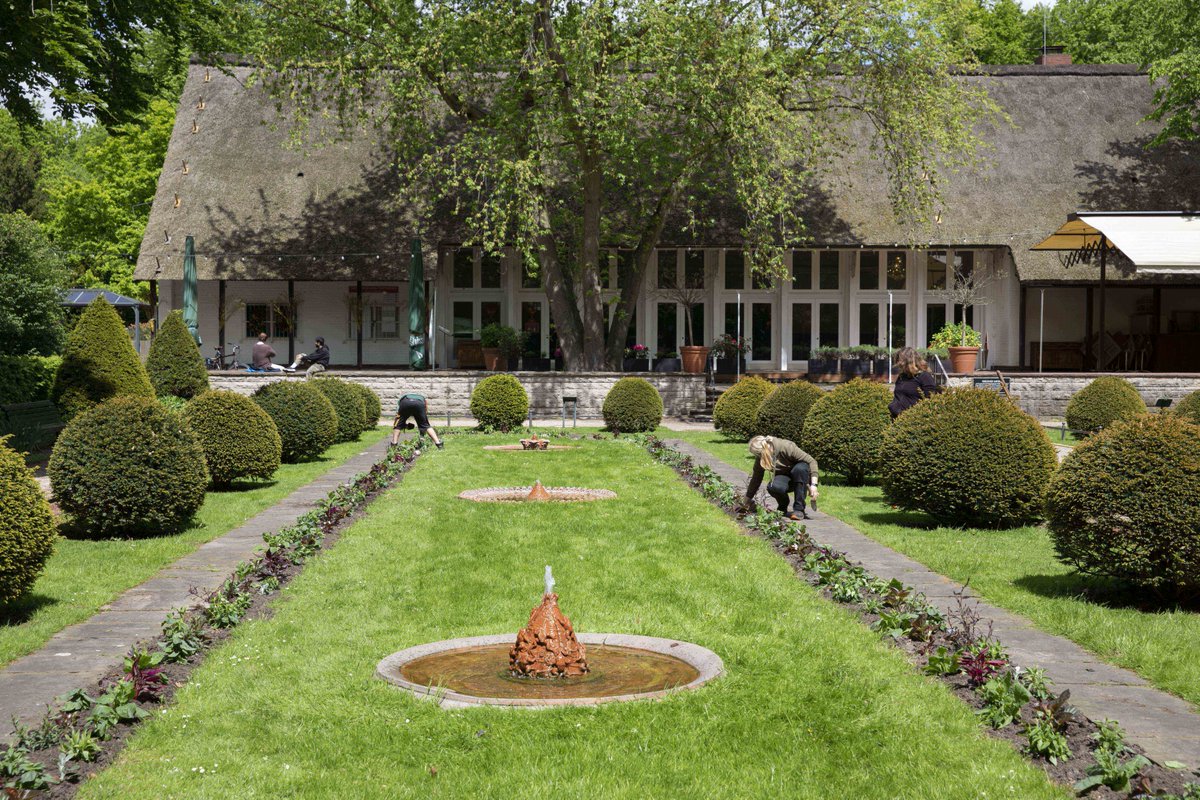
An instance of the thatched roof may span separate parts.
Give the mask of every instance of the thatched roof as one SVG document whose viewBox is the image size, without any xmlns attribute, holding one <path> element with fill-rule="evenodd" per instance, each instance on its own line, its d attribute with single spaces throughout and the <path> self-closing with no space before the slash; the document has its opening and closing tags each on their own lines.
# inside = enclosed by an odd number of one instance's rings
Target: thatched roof
<svg viewBox="0 0 1200 800">
<path fill-rule="evenodd" d="M 200 279 L 398 280 L 406 273 L 408 244 L 416 227 L 427 245 L 458 241 L 449 221 L 417 223 L 414 210 L 394 207 L 395 177 L 385 150 L 368 131 L 351 141 L 305 150 L 289 144 L 288 124 L 260 87 L 248 84 L 253 68 L 241 64 L 221 70 L 191 65 L 137 265 L 138 279 L 180 279 L 184 236 L 195 236 Z M 1064 268 L 1055 254 L 1028 252 L 1076 210 L 1200 210 L 1200 147 L 1176 145 L 1146 149 L 1157 128 L 1140 122 L 1151 108 L 1152 88 L 1146 76 L 1127 65 L 999 66 L 962 79 L 982 83 L 1012 120 L 987 130 L 986 163 L 976 170 L 953 175 L 946 186 L 941 221 L 929 235 L 929 246 L 1008 246 L 1024 281 L 1093 281 L 1099 272 L 1095 264 Z M 865 124 L 856 138 L 864 145 L 829 167 L 808 200 L 810 229 L 816 245 L 904 246 L 910 235 L 891 213 L 882 168 L 869 152 Z M 679 244 L 733 245 L 728 232 L 713 232 L 714 240 Z"/>
</svg>

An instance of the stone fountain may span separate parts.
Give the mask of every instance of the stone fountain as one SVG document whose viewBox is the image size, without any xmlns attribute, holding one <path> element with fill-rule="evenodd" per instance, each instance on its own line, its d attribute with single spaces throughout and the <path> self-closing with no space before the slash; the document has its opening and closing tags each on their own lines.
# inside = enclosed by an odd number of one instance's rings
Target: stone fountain
<svg viewBox="0 0 1200 800">
<path fill-rule="evenodd" d="M 560 609 L 550 566 L 546 566 L 542 600 L 532 611 L 527 625 L 519 631 L 514 642 L 512 633 L 447 640 L 408 648 L 384 658 L 377 666 L 377 676 L 412 694 L 452 708 L 482 705 L 541 707 L 556 705 L 583 705 L 664 697 L 671 692 L 696 688 L 723 673 L 723 663 L 715 653 L 697 645 L 670 639 L 622 634 L 576 634 L 568 618 Z"/>
<path fill-rule="evenodd" d="M 582 502 L 616 498 L 616 493 L 609 490 L 568 487 L 546 487 L 537 479 L 532 486 L 512 487 L 497 487 L 469 490 L 459 493 L 458 498 L 481 502 Z"/>
</svg>

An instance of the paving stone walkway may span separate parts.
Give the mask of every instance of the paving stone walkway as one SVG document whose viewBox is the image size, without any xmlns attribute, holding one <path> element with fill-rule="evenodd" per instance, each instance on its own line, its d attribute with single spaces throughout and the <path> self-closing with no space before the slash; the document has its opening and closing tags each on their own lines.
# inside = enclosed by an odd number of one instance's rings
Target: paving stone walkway
<svg viewBox="0 0 1200 800">
<path fill-rule="evenodd" d="M 1071 689 L 1071 702 L 1092 720 L 1117 719 L 1126 730 L 1129 740 L 1138 744 L 1157 762 L 1178 761 L 1194 770 L 1200 767 L 1200 715 L 1185 701 L 1155 688 L 1134 672 L 1104 663 L 1072 641 L 1037 629 L 1030 620 L 988 603 L 969 590 L 966 595 L 978 602 L 980 615 L 993 621 L 993 632 L 1019 664 L 1042 667 L 1058 690 Z M 826 514 L 812 511 L 806 529 L 816 542 L 836 549 L 881 579 L 895 578 L 925 594 L 931 603 L 948 612 L 955 604 L 953 595 L 963 587 L 914 560 L 876 542 L 849 525 Z M 750 476 L 684 440 L 666 439 L 668 444 L 717 472 L 723 479 L 744 488 Z"/>
<path fill-rule="evenodd" d="M 28 724 L 40 720 L 48 703 L 63 693 L 95 683 L 119 663 L 134 643 L 160 635 L 163 618 L 173 609 L 194 605 L 193 588 L 206 595 L 217 588 L 237 565 L 263 546 L 263 534 L 290 525 L 340 484 L 346 482 L 381 459 L 387 450 L 386 437 L 299 489 L 234 530 L 203 545 L 159 572 L 156 576 L 122 594 L 89 619 L 56 633 L 42 649 L 18 659 L 0 670 L 0 744 L 11 736 L 9 722 L 14 716 Z"/>
</svg>

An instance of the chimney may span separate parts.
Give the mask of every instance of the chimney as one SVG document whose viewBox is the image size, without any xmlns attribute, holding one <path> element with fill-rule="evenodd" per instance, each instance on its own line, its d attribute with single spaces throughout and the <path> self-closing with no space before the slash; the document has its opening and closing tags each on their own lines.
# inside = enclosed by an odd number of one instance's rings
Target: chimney
<svg viewBox="0 0 1200 800">
<path fill-rule="evenodd" d="M 1035 60 L 1035 64 L 1039 65 L 1056 66 L 1064 66 L 1072 64 L 1071 56 L 1065 52 L 1065 47 L 1061 45 L 1049 45 L 1042 48 Z"/>
</svg>

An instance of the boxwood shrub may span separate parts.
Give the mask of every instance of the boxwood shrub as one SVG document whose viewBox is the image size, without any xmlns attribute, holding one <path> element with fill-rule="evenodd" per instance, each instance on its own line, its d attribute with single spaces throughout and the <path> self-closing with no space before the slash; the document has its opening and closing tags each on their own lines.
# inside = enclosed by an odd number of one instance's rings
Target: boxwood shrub
<svg viewBox="0 0 1200 800">
<path fill-rule="evenodd" d="M 817 460 L 821 471 L 842 474 L 850 485 L 862 485 L 867 475 L 876 473 L 884 434 L 892 421 L 887 407 L 892 395 L 886 385 L 856 378 L 823 395 L 811 407 L 805 420 L 800 445 Z"/>
<path fill-rule="evenodd" d="M 381 399 L 374 391 L 363 385 L 353 382 L 346 382 L 359 395 L 362 401 L 364 410 L 364 417 L 363 432 L 373 430 L 377 425 L 382 413 Z"/>
<path fill-rule="evenodd" d="M 181 309 L 170 313 L 152 342 L 146 363 L 146 370 L 157 396 L 173 396 L 189 399 L 209 389 L 209 379 L 199 348 L 186 327 Z"/>
<path fill-rule="evenodd" d="M 721 393 L 716 402 L 713 415 L 715 429 L 732 439 L 746 441 L 756 434 L 755 421 L 758 408 L 769 395 L 776 390 L 775 385 L 757 376 L 748 376 L 742 378 L 733 386 Z"/>
<path fill-rule="evenodd" d="M 1146 404 L 1134 386 L 1126 379 L 1116 376 L 1102 376 L 1095 379 L 1071 397 L 1066 408 L 1066 421 L 1068 428 L 1079 431 L 1090 432 L 1099 430 L 1117 421 L 1134 418 L 1147 413 Z"/>
<path fill-rule="evenodd" d="M 1033 521 L 1041 516 L 1045 488 L 1057 464 L 1054 448 L 1038 421 L 998 394 L 984 389 L 962 388 L 931 397 L 903 413 L 886 432 L 880 451 L 880 473 L 886 498 L 902 509 L 925 511 L 943 524 L 977 527 L 1009 527 Z"/>
<path fill-rule="evenodd" d="M 513 375 L 501 374 L 487 377 L 477 385 L 471 396 L 470 410 L 480 427 L 488 427 L 503 431 L 507 431 L 520 427 L 527 417 L 529 410 L 529 400 L 525 389 Z"/>
<path fill-rule="evenodd" d="M 50 458 L 48 472 L 56 501 L 84 530 L 103 535 L 151 535 L 177 530 L 202 505 L 209 480 L 201 444 L 179 414 L 170 411 L 153 399 L 138 397 L 118 397 L 76 416 L 61 433 Z"/>
<path fill-rule="evenodd" d="M 187 404 L 182 413 L 184 419 L 198 438 L 202 448 L 212 484 L 223 488 L 238 478 L 269 479 L 280 466 L 282 453 L 282 442 L 275 424 L 268 413 L 248 397 L 231 391 L 209 391 L 200 395 Z"/>
<path fill-rule="evenodd" d="M 337 442 L 347 442 L 357 440 L 364 430 L 366 417 L 363 398 L 349 382 L 333 377 L 323 377 L 308 381 L 329 399 L 337 415 Z"/>
<path fill-rule="evenodd" d="M 811 407 L 824 393 L 822 389 L 807 381 L 797 380 L 780 386 L 766 397 L 757 409 L 754 426 L 756 434 L 774 436 L 800 444 L 802 437 L 803 424 Z"/>
<path fill-rule="evenodd" d="M 602 413 L 606 426 L 610 431 L 627 433 L 654 431 L 661 422 L 663 414 L 663 403 L 658 391 L 653 385 L 644 379 L 635 377 L 624 377 L 615 382 L 603 401 Z"/>
<path fill-rule="evenodd" d="M 30 589 L 42 571 L 52 551 L 57 534 L 49 504 L 25 464 L 23 456 L 7 446 L 6 440 L 0 437 L 0 606 L 18 598 Z"/>
<path fill-rule="evenodd" d="M 1200 389 L 1187 395 L 1177 404 L 1173 413 L 1184 420 L 1196 424 L 1200 424 Z"/>
<path fill-rule="evenodd" d="M 1059 559 L 1085 574 L 1111 577 L 1136 583 L 1163 597 L 1190 598 L 1200 597 L 1200 428 L 1171 415 L 1154 414 L 1116 423 L 1073 449 L 1050 482 L 1045 498 L 1048 525 Z"/>
<path fill-rule="evenodd" d="M 338 418 L 333 406 L 326 395 L 306 381 L 281 380 L 266 384 L 254 392 L 250 397 L 273 419 L 282 442 L 282 462 L 294 463 L 319 457 L 337 438 Z"/>
<path fill-rule="evenodd" d="M 114 397 L 126 395 L 153 398 L 154 391 L 118 314 L 102 297 L 98 297 L 84 311 L 68 337 L 52 391 L 52 398 L 58 406 L 62 420 L 69 421 L 77 414 Z"/>
</svg>

